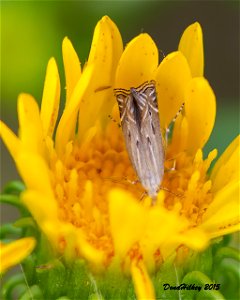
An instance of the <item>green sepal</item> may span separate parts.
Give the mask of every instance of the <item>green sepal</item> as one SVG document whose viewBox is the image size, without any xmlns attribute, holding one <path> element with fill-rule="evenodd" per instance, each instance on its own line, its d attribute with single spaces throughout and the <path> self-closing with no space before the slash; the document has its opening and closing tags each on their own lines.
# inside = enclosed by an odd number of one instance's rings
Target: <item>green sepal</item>
<svg viewBox="0 0 240 300">
<path fill-rule="evenodd" d="M 5 223 L 7 224 L 3 224 L 0 228 L 0 238 L 1 240 L 5 239 L 9 239 L 18 238 L 21 236 L 22 232 L 23 231 L 19 228 L 18 228 L 11 223 Z"/>
<path fill-rule="evenodd" d="M 184 268 L 186 273 L 192 271 L 196 270 L 201 272 L 207 275 L 207 276 L 211 276 L 212 272 L 213 264 L 212 247 L 208 247 L 204 252 L 198 252 L 190 251 L 189 254 L 188 258 L 185 264 L 184 263 Z"/>
<path fill-rule="evenodd" d="M 97 274 L 89 275 L 90 280 L 95 288 L 95 293 L 89 296 L 91 300 L 92 299 L 120 300 L 123 299 L 130 300 L 135 299 L 135 294 L 133 285 L 132 280 L 130 275 L 125 275 L 113 269 L 107 271 L 103 274 Z"/>
<path fill-rule="evenodd" d="M 36 281 L 36 274 L 35 270 L 36 262 L 36 255 L 33 251 L 33 253 L 27 257 L 23 260 L 22 265 L 27 281 L 29 285 L 34 285 L 34 284 Z"/>
<path fill-rule="evenodd" d="M 32 286 L 27 288 L 26 292 L 18 299 L 21 300 L 44 300 L 47 298 L 44 298 L 40 288 L 38 287 L 40 286 L 34 285 Z"/>
<path fill-rule="evenodd" d="M 96 293 L 92 294 L 88 297 L 88 299 L 86 300 L 106 300 L 102 297 L 103 296 Z"/>
<path fill-rule="evenodd" d="M 24 205 L 20 200 L 20 197 L 18 195 L 4 194 L 0 194 L 0 202 L 2 203 L 9 204 L 18 208 L 22 216 L 29 216 L 30 214 Z"/>
<path fill-rule="evenodd" d="M 25 217 L 21 218 L 14 222 L 14 226 L 15 226 L 22 229 L 23 231 L 23 236 L 32 236 L 36 238 L 37 238 L 39 234 L 39 230 L 37 225 L 33 218 L 30 215 L 29 217 Z"/>
<path fill-rule="evenodd" d="M 21 272 L 20 274 L 16 274 L 12 276 L 8 279 L 7 280 L 2 286 L 1 291 L 1 299 L 5 300 L 9 300 L 13 299 L 13 297 L 12 295 L 14 290 L 17 286 L 21 284 L 25 284 L 25 279 L 23 274 Z"/>
<path fill-rule="evenodd" d="M 36 280 L 38 284 L 43 292 L 45 300 L 46 299 L 51 299 L 59 297 L 65 292 L 66 286 L 68 283 L 66 276 L 66 269 L 62 262 L 56 259 L 55 260 L 47 262 L 46 264 L 39 265 L 35 267 L 36 273 Z"/>
<path fill-rule="evenodd" d="M 84 260 L 80 259 L 79 259 L 72 263 L 68 264 L 67 268 L 66 281 L 68 283 L 66 287 L 66 291 L 65 295 L 71 299 L 76 299 L 81 295 L 83 299 L 87 299 L 90 293 L 94 292 L 91 281 L 90 282 L 89 275 L 89 271 Z"/>
<path fill-rule="evenodd" d="M 36 223 L 32 217 L 23 217 L 25 218 L 21 218 L 14 222 L 14 226 L 22 228 L 29 227 L 33 227 L 35 230 L 36 226 Z"/>
<path fill-rule="evenodd" d="M 38 241 L 37 245 L 34 252 L 36 255 L 36 260 L 35 265 L 37 266 L 45 264 L 56 259 L 57 255 L 54 251 L 49 242 L 47 238 L 43 233 L 39 233 L 39 236 L 36 238 Z"/>
<path fill-rule="evenodd" d="M 172 255 L 162 264 L 160 268 L 154 276 L 152 276 L 155 289 L 156 297 L 158 299 L 178 299 L 178 291 L 174 290 L 163 289 L 165 284 L 169 284 L 172 286 L 178 286 L 182 277 L 182 268 L 177 266 L 175 262 L 176 256 Z"/>
<path fill-rule="evenodd" d="M 8 194 L 14 194 L 18 195 L 23 191 L 25 190 L 25 184 L 24 186 L 23 182 L 19 181 L 12 181 L 8 183 L 4 186 L 3 191 L 3 193 Z"/>
<path fill-rule="evenodd" d="M 214 261 L 213 276 L 215 282 L 221 282 L 222 289 L 222 293 L 224 294 L 227 299 L 238 299 L 240 294 L 239 286 L 240 278 L 240 270 L 239 265 L 240 255 L 240 251 L 237 249 L 229 247 L 223 247 L 219 248 L 214 257 Z"/>
<path fill-rule="evenodd" d="M 214 281 L 213 283 L 210 278 L 201 272 L 197 271 L 193 271 L 185 275 L 182 281 L 182 284 L 191 285 L 195 285 L 195 287 L 201 287 L 201 290 L 193 289 L 195 290 L 189 289 L 190 290 L 184 289 L 180 290 L 181 299 L 186 300 L 202 299 L 206 300 L 210 299 L 219 300 L 219 299 L 223 300 L 225 299 L 223 295 L 218 291 L 220 290 L 210 289 L 208 288 L 207 284 L 210 285 L 214 285 Z"/>
<path fill-rule="evenodd" d="M 214 258 L 214 264 L 219 264 L 220 262 L 221 261 L 226 258 L 230 258 L 235 260 L 239 262 L 240 262 L 240 251 L 237 249 L 230 247 L 221 247 L 223 248 L 219 248 L 217 252 L 215 253 Z"/>
<path fill-rule="evenodd" d="M 227 299 L 239 299 L 240 297 L 240 288 L 239 284 L 240 280 L 240 272 L 239 265 L 229 263 L 228 261 L 224 261 L 220 266 L 218 269 L 218 273 L 216 275 L 216 280 L 217 282 L 221 282 L 221 288 L 222 292 L 226 298 Z"/>
</svg>

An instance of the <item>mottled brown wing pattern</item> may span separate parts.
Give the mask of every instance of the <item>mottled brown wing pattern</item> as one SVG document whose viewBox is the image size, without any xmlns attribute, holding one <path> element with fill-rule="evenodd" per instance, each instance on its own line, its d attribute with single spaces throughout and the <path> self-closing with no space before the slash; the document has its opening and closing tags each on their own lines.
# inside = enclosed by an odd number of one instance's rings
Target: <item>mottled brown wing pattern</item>
<svg viewBox="0 0 240 300">
<path fill-rule="evenodd" d="M 160 129 L 160 125 L 156 91 L 154 82 L 148 82 L 137 88 L 131 88 L 129 91 L 121 89 L 116 90 L 117 99 L 119 106 L 122 128 L 128 153 L 135 170 L 141 183 L 151 197 L 155 198 L 161 184 L 164 172 L 164 150 L 162 137 Z"/>
</svg>

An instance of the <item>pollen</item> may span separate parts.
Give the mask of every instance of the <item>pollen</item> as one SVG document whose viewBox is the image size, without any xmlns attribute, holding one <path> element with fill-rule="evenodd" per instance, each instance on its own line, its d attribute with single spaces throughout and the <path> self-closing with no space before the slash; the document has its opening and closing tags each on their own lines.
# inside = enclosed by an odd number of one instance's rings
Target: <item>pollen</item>
<svg viewBox="0 0 240 300">
<path fill-rule="evenodd" d="M 122 130 L 117 126 L 116 122 L 110 121 L 105 129 L 100 131 L 82 145 L 77 138 L 66 145 L 65 153 L 60 159 L 52 145 L 49 145 L 52 184 L 59 210 L 59 217 L 60 221 L 70 223 L 74 226 L 82 229 L 85 233 L 88 242 L 96 248 L 103 250 L 109 254 L 113 252 L 113 245 L 109 222 L 109 211 L 108 194 L 111 189 L 118 187 L 128 191 L 145 206 L 152 206 L 151 201 L 142 201 L 147 195 L 140 183 L 129 159 L 125 146 Z M 208 205 L 212 200 L 211 187 L 211 182 L 208 178 L 207 171 L 212 161 L 216 155 L 215 151 L 209 154 L 208 158 L 204 160 L 200 150 L 196 153 L 195 157 L 189 156 L 184 151 L 178 155 L 175 162 L 176 167 L 169 170 L 167 170 L 174 161 L 170 159 L 171 153 L 166 149 L 165 171 L 163 181 L 159 189 L 163 189 L 165 196 L 164 201 L 158 201 L 157 205 L 163 205 L 169 210 L 176 210 L 190 220 L 193 227 L 197 226 L 201 222 L 201 218 Z"/>
<path fill-rule="evenodd" d="M 103 132 L 97 134 L 89 141 L 82 146 L 77 139 L 73 142 L 69 142 L 66 146 L 65 154 L 60 159 L 55 150 L 49 144 L 50 164 L 52 185 L 58 205 L 60 221 L 70 223 L 76 227 L 83 229 L 86 235 L 88 242 L 98 249 L 111 252 L 113 248 L 109 225 L 109 217 L 107 196 L 109 191 L 114 187 L 122 188 L 129 191 L 140 200 L 145 191 L 136 180 L 137 179 L 128 157 L 125 147 L 121 129 L 111 121 Z"/>
<path fill-rule="evenodd" d="M 203 155 L 202 150 L 198 150 L 195 157 L 189 155 L 185 152 L 179 153 L 176 159 L 176 165 L 175 169 L 165 173 L 164 179 L 162 185 L 167 189 L 165 197 L 165 207 L 171 210 L 177 205 L 179 208 L 179 212 L 188 219 L 189 219 L 193 227 L 198 225 L 202 222 L 202 217 L 208 206 L 213 201 L 213 195 L 211 191 L 212 183 L 209 178 L 208 171 L 211 164 L 217 155 L 217 149 L 210 152 L 207 158 L 203 160 Z M 172 156 L 170 152 L 167 156 L 168 157 Z M 166 163 L 169 166 L 168 160 Z"/>
</svg>

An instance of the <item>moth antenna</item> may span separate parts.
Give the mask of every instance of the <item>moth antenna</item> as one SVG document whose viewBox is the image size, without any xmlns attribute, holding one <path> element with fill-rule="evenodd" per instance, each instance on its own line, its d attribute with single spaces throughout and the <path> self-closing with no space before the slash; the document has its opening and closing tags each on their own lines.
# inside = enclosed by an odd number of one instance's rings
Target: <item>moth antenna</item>
<svg viewBox="0 0 240 300">
<path fill-rule="evenodd" d="M 94 90 L 95 93 L 103 91 L 107 89 L 109 89 L 113 87 L 111 86 L 101 86 L 97 88 Z"/>
<path fill-rule="evenodd" d="M 110 115 L 108 115 L 108 118 L 115 123 L 117 123 L 117 125 L 120 129 L 121 128 L 121 124 L 115 119 Z"/>
<path fill-rule="evenodd" d="M 165 145 L 166 143 L 165 147 L 167 148 L 169 139 L 169 136 L 171 132 L 170 127 L 172 128 L 172 126 L 176 121 L 176 120 L 181 112 L 182 112 L 183 108 L 184 108 L 185 102 L 183 102 L 175 116 L 172 120 L 170 124 L 166 129 L 165 127 Z"/>
<path fill-rule="evenodd" d="M 184 107 L 185 103 L 186 102 L 183 102 L 175 116 L 172 121 L 172 123 L 175 123 L 176 120 L 179 115 L 182 111 Z"/>
<path fill-rule="evenodd" d="M 161 49 L 159 49 L 159 51 L 162 55 L 164 59 L 166 56 L 163 50 Z"/>
</svg>

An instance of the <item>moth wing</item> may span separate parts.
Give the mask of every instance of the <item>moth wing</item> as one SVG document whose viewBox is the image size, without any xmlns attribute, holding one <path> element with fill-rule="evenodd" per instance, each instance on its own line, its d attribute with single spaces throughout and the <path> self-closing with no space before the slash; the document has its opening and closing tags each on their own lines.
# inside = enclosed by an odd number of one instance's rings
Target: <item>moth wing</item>
<svg viewBox="0 0 240 300">
<path fill-rule="evenodd" d="M 158 190 L 163 178 L 164 170 L 164 150 L 162 136 L 160 128 L 160 124 L 156 93 L 155 86 L 151 86 L 145 90 L 144 94 L 145 100 L 143 107 L 143 99 L 140 92 L 136 100 L 141 100 L 141 125 L 140 134 L 143 147 L 144 155 L 145 162 L 146 166 L 145 170 L 142 175 L 142 184 L 150 194 L 154 194 Z"/>
<path fill-rule="evenodd" d="M 139 123 L 136 117 L 136 109 L 131 93 L 125 99 L 122 111 L 120 110 L 121 119 L 123 134 L 124 134 L 125 142 L 128 154 L 132 164 L 140 180 L 141 180 L 141 176 L 142 170 L 146 169 L 145 163 L 144 156 L 141 139 L 141 135 Z"/>
<path fill-rule="evenodd" d="M 160 186 L 162 179 L 164 171 L 164 149 L 162 137 L 160 129 L 160 125 L 158 113 L 155 111 L 148 105 L 146 117 L 142 120 L 141 133 L 141 139 L 145 149 L 144 150 L 147 165 L 147 169 L 151 172 L 151 180 L 152 184 Z"/>
</svg>

